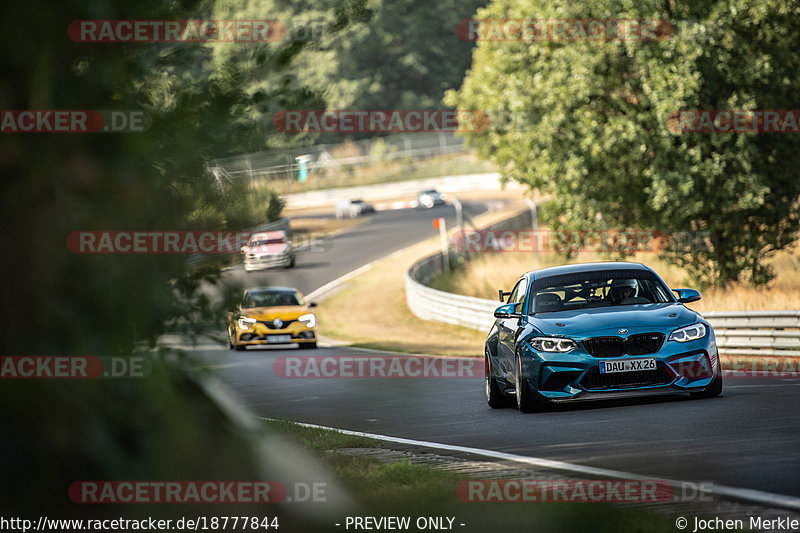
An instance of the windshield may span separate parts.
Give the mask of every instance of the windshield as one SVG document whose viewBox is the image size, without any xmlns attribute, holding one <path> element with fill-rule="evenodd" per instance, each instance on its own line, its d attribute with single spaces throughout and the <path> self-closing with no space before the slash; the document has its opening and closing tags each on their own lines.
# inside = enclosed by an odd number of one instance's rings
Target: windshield
<svg viewBox="0 0 800 533">
<path fill-rule="evenodd" d="M 587 272 L 550 277 L 535 281 L 529 294 L 528 313 L 542 313 L 591 308 L 660 303 L 666 303 L 674 301 L 668 288 L 651 272 L 639 270 L 612 270 L 606 271 Z"/>
<path fill-rule="evenodd" d="M 288 290 L 271 290 L 269 291 L 248 292 L 245 296 L 242 307 L 245 308 L 304 305 L 299 295 L 296 291 Z"/>
<path fill-rule="evenodd" d="M 268 245 L 275 244 L 281 244 L 285 243 L 285 239 L 282 237 L 278 237 L 274 238 L 254 241 L 250 244 L 251 247 L 255 247 Z"/>
</svg>

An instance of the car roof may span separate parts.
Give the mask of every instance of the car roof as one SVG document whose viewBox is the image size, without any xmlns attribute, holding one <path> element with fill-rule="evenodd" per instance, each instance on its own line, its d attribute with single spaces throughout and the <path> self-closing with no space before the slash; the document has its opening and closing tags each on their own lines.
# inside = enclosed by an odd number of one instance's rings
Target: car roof
<svg viewBox="0 0 800 533">
<path fill-rule="evenodd" d="M 542 279 L 548 277 L 585 272 L 591 272 L 607 270 L 635 270 L 652 271 L 650 268 L 640 263 L 632 262 L 618 262 L 610 261 L 608 262 L 600 262 L 580 263 L 543 268 L 525 273 L 533 280 Z"/>
<path fill-rule="evenodd" d="M 263 239 L 282 238 L 286 237 L 285 231 L 281 230 L 277 230 L 275 231 L 261 232 L 255 233 L 250 236 L 250 239 L 255 240 Z"/>
<path fill-rule="evenodd" d="M 288 291 L 301 292 L 295 288 L 282 286 L 265 286 L 263 287 L 257 287 L 244 290 L 245 294 L 250 293 L 264 292 L 271 291 Z"/>
</svg>

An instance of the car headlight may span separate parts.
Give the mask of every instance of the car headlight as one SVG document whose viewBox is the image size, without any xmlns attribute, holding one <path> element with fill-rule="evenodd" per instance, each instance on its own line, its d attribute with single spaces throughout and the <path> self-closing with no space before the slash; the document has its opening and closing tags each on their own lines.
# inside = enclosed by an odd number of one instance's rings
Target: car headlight
<svg viewBox="0 0 800 533">
<path fill-rule="evenodd" d="M 258 321 L 254 318 L 253 318 L 242 316 L 243 317 L 239 317 L 238 322 L 239 328 L 242 329 L 247 330 L 245 329 L 250 329 L 250 327 Z"/>
<path fill-rule="evenodd" d="M 530 343 L 533 348 L 538 351 L 556 353 L 565 353 L 577 348 L 577 344 L 572 339 L 560 338 L 538 337 L 530 340 Z"/>
<path fill-rule="evenodd" d="M 699 339 L 705 336 L 707 332 L 704 324 L 699 323 L 691 326 L 678 329 L 672 332 L 667 340 L 680 342 L 686 342 Z"/>
<path fill-rule="evenodd" d="M 307 327 L 311 328 L 315 327 L 316 323 L 316 318 L 314 314 L 313 313 L 310 313 L 302 315 L 297 319 L 300 321 L 305 323 Z"/>
</svg>

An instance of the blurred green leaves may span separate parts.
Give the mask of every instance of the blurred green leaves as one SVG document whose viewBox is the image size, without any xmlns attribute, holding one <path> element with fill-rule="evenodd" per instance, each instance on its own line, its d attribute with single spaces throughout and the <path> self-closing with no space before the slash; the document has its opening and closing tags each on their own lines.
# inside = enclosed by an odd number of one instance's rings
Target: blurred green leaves
<svg viewBox="0 0 800 533">
<path fill-rule="evenodd" d="M 74 230 L 153 230 L 208 229 L 240 231 L 278 217 L 283 204 L 271 191 L 253 192 L 244 183 L 220 184 L 206 169 L 206 160 L 263 148 L 266 125 L 258 118 L 278 95 L 302 101 L 304 92 L 289 84 L 268 95 L 246 92 L 247 81 L 255 78 L 281 80 L 290 68 L 277 62 L 281 43 L 239 44 L 242 55 L 262 61 L 214 61 L 214 43 L 76 43 L 67 38 L 67 26 L 75 19 L 161 19 L 211 18 L 213 5 L 200 1 L 164 2 L 83 1 L 17 2 L 5 13 L 15 26 L 0 37 L 7 52 L 0 60 L 6 76 L 0 82 L 0 109 L 113 109 L 146 111 L 152 122 L 148 131 L 125 133 L 67 133 L 3 134 L 0 146 L 0 166 L 3 176 L 2 209 L 6 222 L 1 244 L 4 250 L 3 277 L 9 282 L 4 313 L 6 327 L 15 334 L 3 336 L 3 353 L 90 353 L 94 354 L 129 353 L 136 341 L 149 341 L 163 331 L 163 324 L 183 311 L 173 298 L 169 281 L 188 275 L 183 255 L 74 255 L 66 249 L 66 236 Z"/>
<path fill-rule="evenodd" d="M 207 159 L 263 148 L 264 128 L 258 116 L 277 95 L 302 102 L 305 92 L 284 84 L 267 96 L 244 91 L 248 79 L 283 79 L 289 67 L 270 49 L 277 44 L 241 45 L 246 56 L 263 58 L 252 62 L 214 61 L 214 45 L 184 43 L 75 43 L 67 37 L 70 22 L 85 19 L 174 20 L 212 18 L 212 5 L 202 1 L 31 0 L 3 6 L 9 28 L 1 34 L 0 110 L 134 110 L 147 112 L 152 122 L 146 131 L 125 133 L 0 133 L 1 210 L 3 218 L 1 275 L 3 284 L 1 355 L 130 355 L 152 344 L 168 324 L 185 315 L 209 321 L 217 318 L 203 288 L 216 281 L 220 271 L 189 270 L 185 254 L 74 254 L 65 242 L 70 232 L 88 230 L 130 230 L 161 231 L 199 229 L 241 231 L 279 216 L 282 200 L 270 191 L 252 192 L 243 181 L 222 185 L 206 168 Z M 263 475 L 247 436 L 231 431 L 230 423 L 187 375 L 187 362 L 175 354 L 163 355 L 153 362 L 154 373 L 146 379 L 110 380 L 0 380 L 3 428 L 0 499 L 15 512 L 70 511 L 66 488 L 79 479 L 246 479 Z M 85 510 L 96 517 L 112 510 Z"/>
</svg>

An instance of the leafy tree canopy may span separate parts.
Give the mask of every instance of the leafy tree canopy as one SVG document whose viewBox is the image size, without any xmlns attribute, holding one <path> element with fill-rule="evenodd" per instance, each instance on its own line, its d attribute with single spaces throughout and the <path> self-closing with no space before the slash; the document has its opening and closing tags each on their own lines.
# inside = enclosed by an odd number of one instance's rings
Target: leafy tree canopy
<svg viewBox="0 0 800 533">
<path fill-rule="evenodd" d="M 675 110 L 750 110 L 795 109 L 800 80 L 796 74 L 800 61 L 800 6 L 794 1 L 699 0 L 694 2 L 619 0 L 591 0 L 579 3 L 563 0 L 494 0 L 476 19 L 669 19 L 675 34 L 662 40 L 586 41 L 560 42 L 480 41 L 461 89 L 448 94 L 445 102 L 463 109 L 505 110 L 514 118 L 468 137 L 481 154 L 499 164 L 505 177 L 518 180 L 553 196 L 543 211 L 547 221 L 555 228 L 597 229 L 598 216 L 610 228 L 708 232 L 714 246 L 667 250 L 668 259 L 686 267 L 700 283 L 722 285 L 744 278 L 757 285 L 770 280 L 771 272 L 764 259 L 793 242 L 798 229 L 800 135 L 784 133 L 678 133 L 667 124 Z"/>
</svg>

